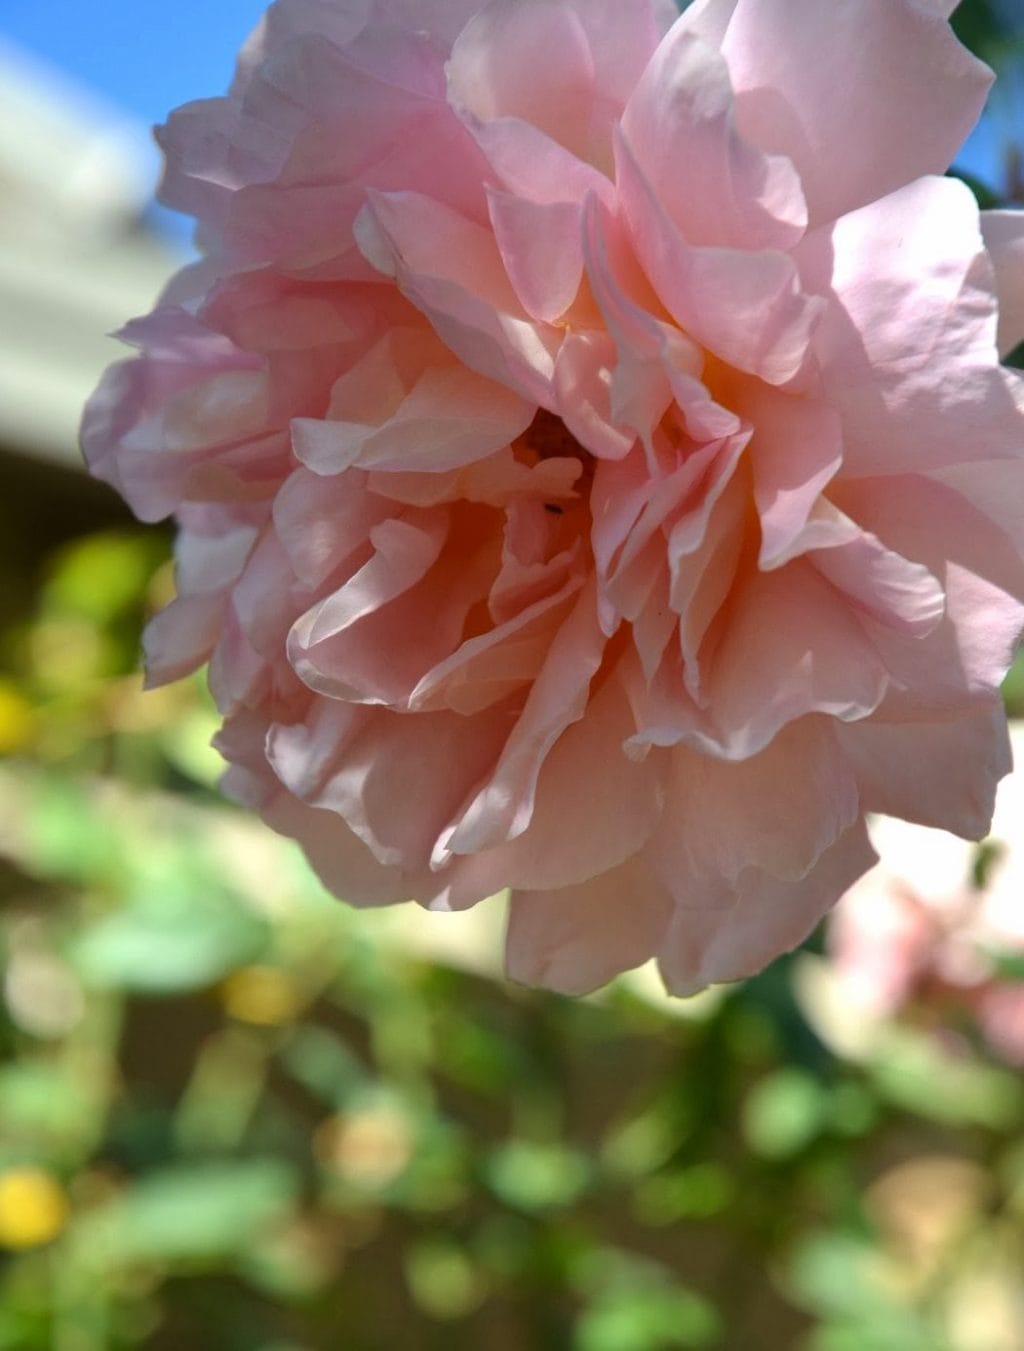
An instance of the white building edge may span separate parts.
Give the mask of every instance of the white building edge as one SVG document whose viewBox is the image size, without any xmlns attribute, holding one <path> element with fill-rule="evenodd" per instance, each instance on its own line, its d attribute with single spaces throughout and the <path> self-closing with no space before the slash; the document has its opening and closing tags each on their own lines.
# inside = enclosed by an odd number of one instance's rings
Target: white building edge
<svg viewBox="0 0 1024 1351">
<path fill-rule="evenodd" d="M 0 449 L 74 466 L 80 465 L 77 432 L 82 406 L 106 365 L 129 351 L 107 335 L 131 317 L 146 312 L 182 254 L 145 224 L 143 214 L 151 198 L 158 160 L 147 129 L 112 111 L 0 39 Z"/>
</svg>

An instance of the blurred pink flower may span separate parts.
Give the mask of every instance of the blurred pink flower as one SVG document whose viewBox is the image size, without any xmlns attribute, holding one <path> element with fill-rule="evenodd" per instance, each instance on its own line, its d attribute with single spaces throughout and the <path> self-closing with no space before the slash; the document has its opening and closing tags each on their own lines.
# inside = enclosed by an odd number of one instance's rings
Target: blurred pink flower
<svg viewBox="0 0 1024 1351">
<path fill-rule="evenodd" d="M 873 1018 L 887 1018 L 913 1010 L 932 1016 L 960 1009 L 972 1015 L 992 1048 L 1006 1061 L 1024 1066 L 1024 977 L 1005 973 L 1006 960 L 1024 961 L 1024 774 L 1020 771 L 1002 780 L 997 797 L 991 837 L 979 858 L 977 848 L 944 832 L 883 817 L 871 822 L 871 837 L 881 861 L 848 891 L 830 917 L 828 928 L 829 959 L 841 989 L 853 1006 Z M 1018 758 L 1024 753 L 1024 731 L 1015 732 L 1014 749 Z"/>
<path fill-rule="evenodd" d="M 1009 756 L 997 690 L 1022 627 L 1022 383 L 996 356 L 1024 334 L 1024 296 L 1012 260 L 1024 237 L 1019 215 L 980 215 L 967 188 L 940 176 L 980 111 L 991 75 L 953 39 L 941 0 L 699 0 L 682 16 L 658 0 L 279 0 L 243 51 L 230 95 L 179 109 L 159 135 L 167 157 L 163 200 L 198 217 L 203 259 L 173 280 L 156 311 L 123 331 L 141 355 L 111 370 L 85 413 L 84 444 L 93 472 L 117 486 L 145 520 L 173 514 L 180 528 L 178 594 L 146 636 L 149 680 L 170 681 L 206 661 L 225 723 L 226 789 L 301 843 L 329 889 L 362 906 L 413 898 L 436 909 L 460 908 L 512 888 L 506 964 L 512 977 L 575 993 L 656 955 L 671 991 L 742 977 L 801 940 L 873 858 L 862 815 L 872 808 L 979 837 Z M 996 309 L 1000 269 L 1010 304 Z"/>
</svg>

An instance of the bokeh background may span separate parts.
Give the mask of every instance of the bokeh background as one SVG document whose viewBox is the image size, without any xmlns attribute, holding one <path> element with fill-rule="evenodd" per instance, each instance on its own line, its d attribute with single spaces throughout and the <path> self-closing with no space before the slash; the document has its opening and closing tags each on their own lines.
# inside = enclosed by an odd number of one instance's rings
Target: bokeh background
<svg viewBox="0 0 1024 1351">
<path fill-rule="evenodd" d="M 168 531 L 140 528 L 79 466 L 75 430 L 81 403 L 117 346 L 102 335 L 146 308 L 189 249 L 188 224 L 150 203 L 158 165 L 145 128 L 175 104 L 223 89 L 239 42 L 260 13 L 256 0 L 156 3 L 5 0 L 0 15 L 0 1286 L 0 1351 L 655 1351 L 676 1347 L 728 1351 L 1021 1351 L 1024 1343 L 1024 963 L 1020 950 L 993 953 L 953 978 L 923 957 L 899 1000 L 870 1014 L 845 991 L 827 933 L 754 980 L 681 1002 L 666 999 L 648 970 L 578 1002 L 508 986 L 500 978 L 501 900 L 465 916 L 353 912 L 326 897 L 295 850 L 218 797 L 213 711 L 200 678 L 143 695 L 137 666 L 140 625 L 172 593 Z M 965 0 L 955 19 L 963 39 L 996 67 L 1001 81 L 957 168 L 985 204 L 1024 205 L 1024 17 L 1019 0 Z M 1024 848 L 1012 811 L 1001 840 L 973 852 L 964 887 L 983 898 L 995 859 Z M 1001 1036 L 983 1018 L 983 998 L 996 993 L 1005 1012 Z M 1011 713 L 1024 716 L 1024 675 L 1007 684 Z"/>
</svg>

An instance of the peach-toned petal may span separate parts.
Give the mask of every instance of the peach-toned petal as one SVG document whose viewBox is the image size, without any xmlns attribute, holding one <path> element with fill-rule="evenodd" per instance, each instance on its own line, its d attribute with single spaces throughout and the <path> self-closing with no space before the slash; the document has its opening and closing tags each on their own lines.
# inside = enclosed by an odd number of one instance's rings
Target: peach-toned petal
<svg viewBox="0 0 1024 1351">
<path fill-rule="evenodd" d="M 516 890 L 511 897 L 506 944 L 506 972 L 510 979 L 566 994 L 583 994 L 599 987 L 617 975 L 643 963 L 657 952 L 671 914 L 671 897 L 638 856 L 584 884 L 552 890 Z"/>
<path fill-rule="evenodd" d="M 821 712 L 844 721 L 865 717 L 877 707 L 889 683 L 886 669 L 856 619 L 814 569 L 800 559 L 777 571 L 754 574 L 736 588 L 732 612 L 714 658 L 709 695 L 721 746 L 732 759 L 754 754 L 765 746 L 788 723 L 808 713 Z"/>
<path fill-rule="evenodd" d="M 528 892 L 573 887 L 621 865 L 643 848 L 662 815 L 668 758 L 658 751 L 637 762 L 626 757 L 623 747 L 633 727 L 629 705 L 614 675 L 591 700 L 586 717 L 568 726 L 547 756 L 538 778 L 530 823 L 524 832 L 509 841 L 458 860 L 446 887 L 440 877 L 438 895 L 432 902 L 433 908 L 458 908 L 508 886 Z"/>
<path fill-rule="evenodd" d="M 337 813 L 385 865 L 426 867 L 438 838 L 499 753 L 508 728 L 508 718 L 500 710 L 471 719 L 447 712 L 419 714 L 411 734 L 401 715 L 378 709 L 365 710 L 333 700 L 314 700 L 311 714 L 301 723 L 270 728 L 266 745 L 269 764 L 292 793 L 310 806 Z"/>
<path fill-rule="evenodd" d="M 805 876 L 797 880 L 781 880 L 754 867 L 740 876 L 731 888 L 720 882 L 688 887 L 683 879 L 674 888 L 677 900 L 669 930 L 658 952 L 659 967 L 668 991 L 682 995 L 694 993 L 708 984 L 738 980 L 756 973 L 775 956 L 800 944 L 812 931 L 836 899 L 877 860 L 862 822 L 857 822 L 834 842 Z"/>
<path fill-rule="evenodd" d="M 472 801 L 436 859 L 447 855 L 477 852 L 523 833 L 532 818 L 537 782 L 544 759 L 567 727 L 584 715 L 590 683 L 601 662 L 603 639 L 597 620 L 593 585 L 583 591 L 553 642 L 547 660 L 538 675 L 492 777 Z"/>
<path fill-rule="evenodd" d="M 844 725 L 838 729 L 839 741 L 856 774 L 865 808 L 955 833 L 970 839 L 981 839 L 989 830 L 998 782 L 1012 768 L 1002 704 L 993 700 L 989 707 L 940 721 L 896 722 L 870 720 Z"/>
<path fill-rule="evenodd" d="M 759 754 L 738 762 L 722 761 L 681 746 L 671 752 L 672 769 L 664 817 L 644 855 L 667 886 L 674 888 L 674 879 L 721 879 L 731 884 L 749 868 L 760 868 L 779 878 L 803 878 L 818 858 L 858 819 L 859 807 L 858 788 L 827 719 L 813 716 L 790 724 Z"/>
</svg>

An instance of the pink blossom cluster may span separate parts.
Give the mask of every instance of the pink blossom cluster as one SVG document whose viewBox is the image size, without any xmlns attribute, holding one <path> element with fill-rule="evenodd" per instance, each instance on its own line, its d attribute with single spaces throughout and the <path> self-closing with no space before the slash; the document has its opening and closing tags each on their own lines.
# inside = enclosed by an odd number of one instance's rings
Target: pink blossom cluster
<svg viewBox="0 0 1024 1351">
<path fill-rule="evenodd" d="M 942 175 L 982 108 L 991 74 L 954 39 L 943 0 L 698 0 L 681 15 L 659 0 L 277 0 L 242 53 L 229 95 L 180 108 L 158 135 L 167 159 L 163 201 L 196 216 L 202 259 L 174 278 L 154 312 L 122 331 L 139 355 L 111 369 L 85 414 L 83 442 L 93 472 L 119 488 L 141 518 L 177 520 L 178 595 L 145 635 L 149 681 L 170 681 L 205 663 L 221 714 L 226 790 L 300 843 L 329 889 L 360 906 L 410 899 L 454 910 L 511 888 L 507 967 L 514 978 L 577 993 L 654 956 L 673 992 L 745 976 L 800 940 L 874 859 L 863 818 L 874 809 L 975 837 L 984 834 L 1009 751 L 998 689 L 1024 624 L 1022 379 L 998 360 L 1024 333 L 1024 227 L 1020 214 L 980 213 L 969 190 Z"/>
<path fill-rule="evenodd" d="M 871 823 L 871 835 L 881 861 L 851 888 L 830 916 L 827 933 L 830 963 L 852 1008 L 877 1020 L 916 1013 L 926 1020 L 939 1016 L 947 1029 L 964 1013 L 975 1021 L 992 1049 L 1010 1064 L 1024 1066 L 1024 772 L 1019 770 L 1002 781 L 998 792 L 991 836 L 979 849 L 949 834 L 883 817 Z M 1019 730 L 1014 739 L 1017 756 L 1024 752 L 1024 735 Z"/>
</svg>

